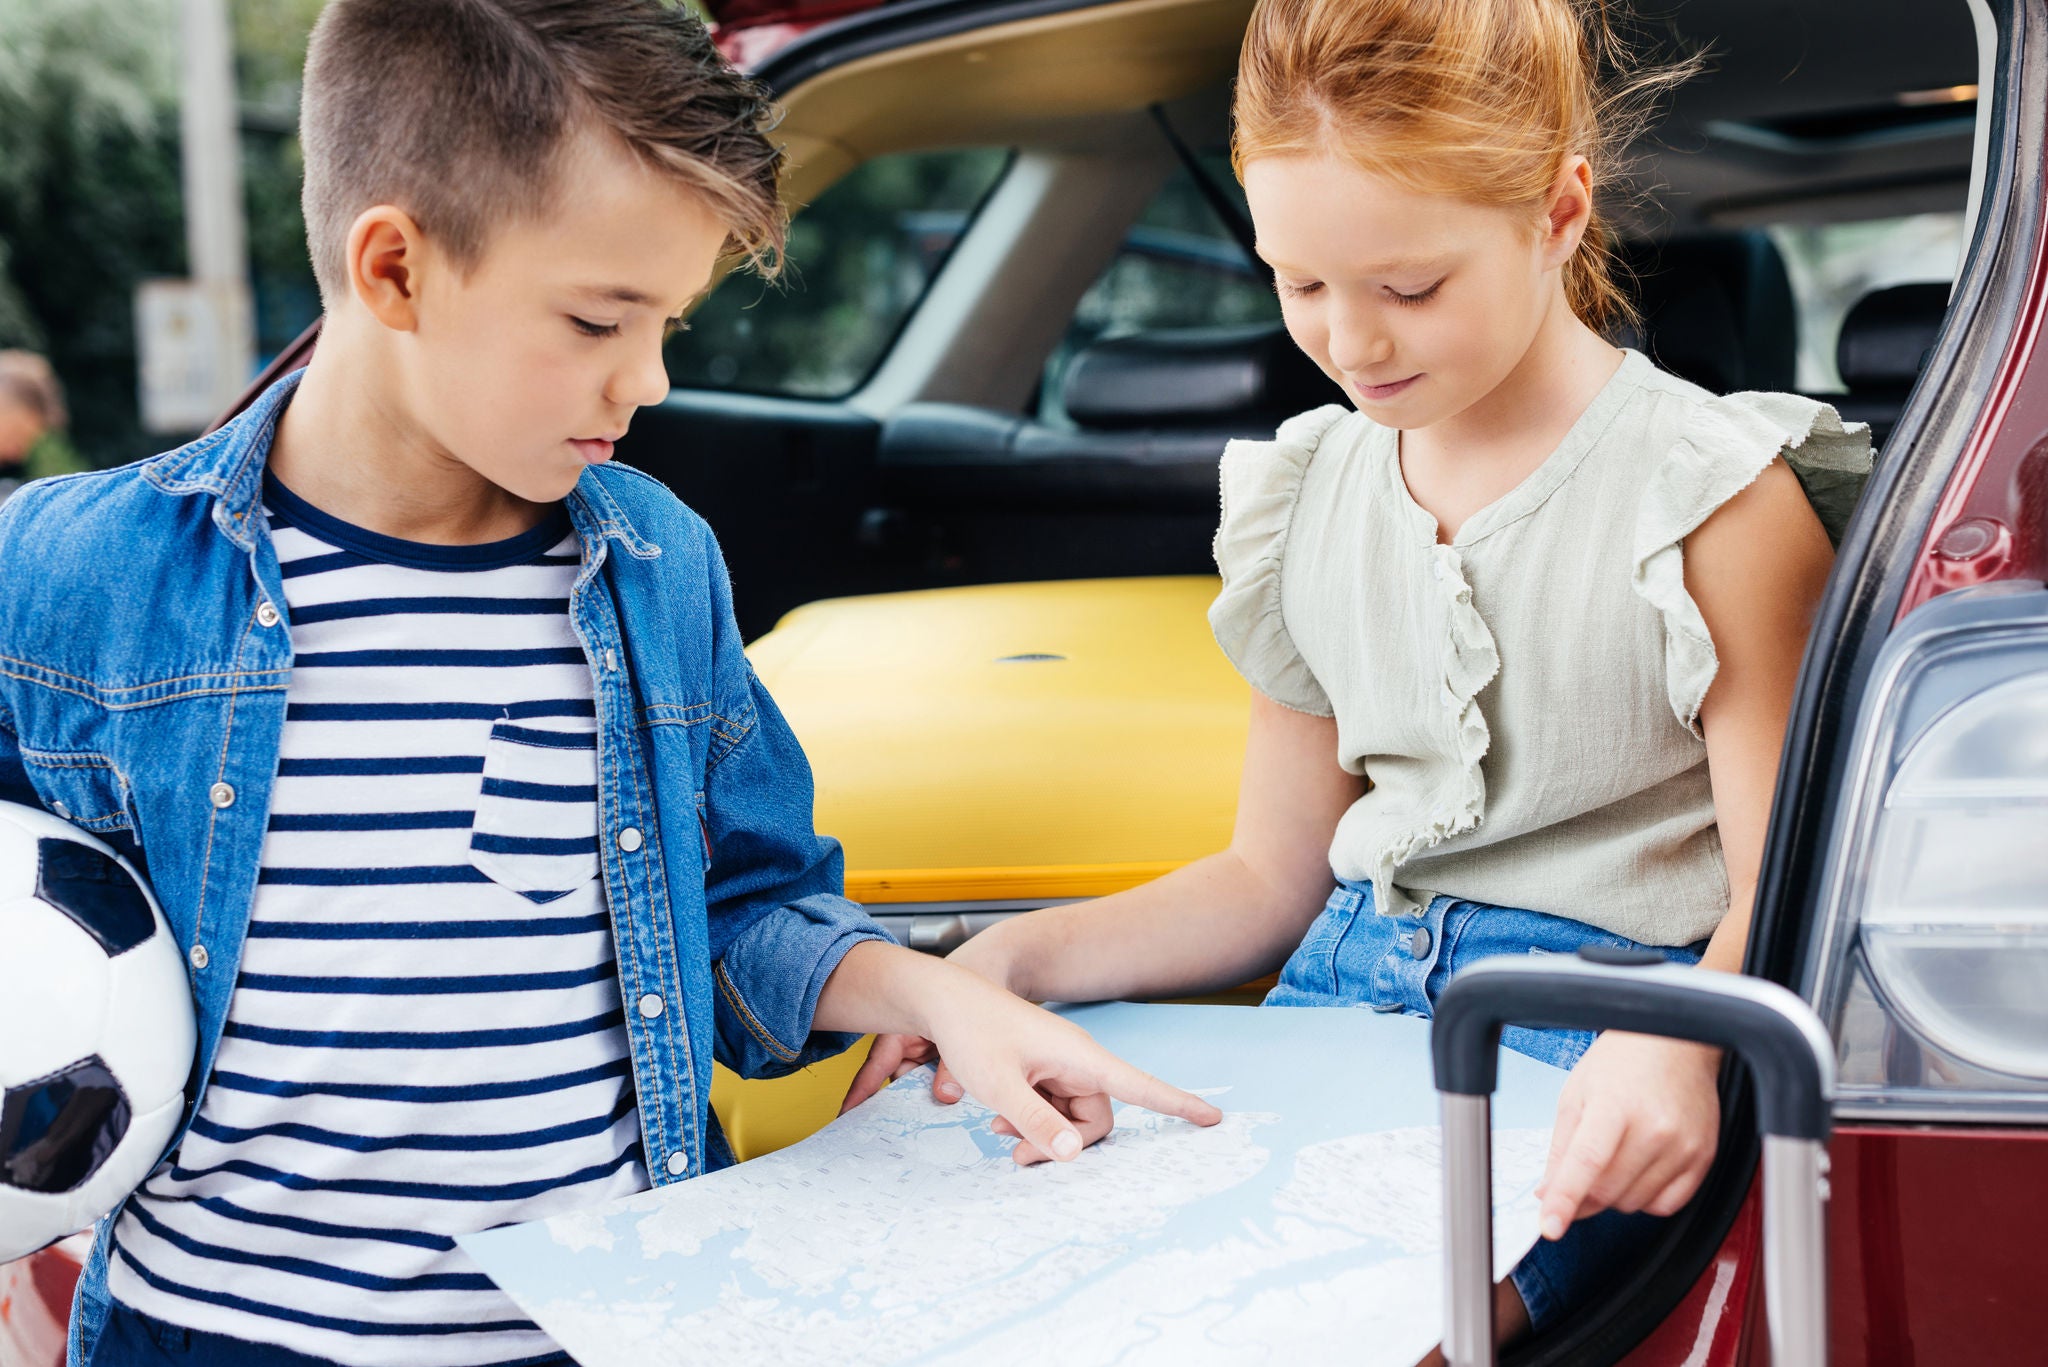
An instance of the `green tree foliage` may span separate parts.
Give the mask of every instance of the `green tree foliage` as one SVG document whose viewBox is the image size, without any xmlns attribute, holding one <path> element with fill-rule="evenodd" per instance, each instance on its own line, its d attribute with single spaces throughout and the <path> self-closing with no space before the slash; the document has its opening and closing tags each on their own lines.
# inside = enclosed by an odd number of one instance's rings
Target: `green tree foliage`
<svg viewBox="0 0 2048 1367">
<path fill-rule="evenodd" d="M 147 449 L 136 415 L 132 290 L 137 279 L 184 270 L 173 93 L 174 15 L 166 0 L 0 0 L 0 245 L 6 249 L 0 277 L 0 345 L 23 345 L 46 351 L 70 392 L 75 441 L 100 462 L 130 458 Z"/>
<path fill-rule="evenodd" d="M 119 463 L 162 448 L 167 439 L 141 431 L 137 409 L 133 293 L 140 280 L 186 272 L 176 97 L 176 0 L 0 0 L 0 346 L 19 345 L 46 351 L 70 392 L 75 444 L 97 464 Z M 244 127 L 243 168 L 261 354 L 274 351 L 318 314 L 297 203 L 301 172 L 295 130 L 299 74 L 304 44 L 321 0 L 233 0 L 231 8 Z"/>
</svg>

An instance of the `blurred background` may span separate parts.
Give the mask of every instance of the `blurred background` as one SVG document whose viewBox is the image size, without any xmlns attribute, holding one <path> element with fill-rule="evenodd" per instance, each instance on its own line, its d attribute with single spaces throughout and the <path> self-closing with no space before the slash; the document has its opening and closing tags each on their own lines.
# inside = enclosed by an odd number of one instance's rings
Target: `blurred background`
<svg viewBox="0 0 2048 1367">
<path fill-rule="evenodd" d="M 24 478 L 125 462 L 175 445 L 200 430 L 319 313 L 299 206 L 298 88 L 306 40 L 323 0 L 0 0 L 0 498 Z M 675 383 L 694 388 L 835 399 L 860 384 L 1007 163 L 1006 150 L 969 149 L 876 158 L 830 188 L 794 227 L 787 281 L 770 288 L 742 278 L 717 291 L 669 353 Z M 1064 360 L 1102 334 L 1154 326 L 1270 321 L 1278 316 L 1269 291 L 1239 257 L 1192 182 L 1178 176 L 1147 210 L 1126 252 L 1082 302 L 1048 369 L 1052 397 Z M 1922 214 L 1872 223 L 1771 226 L 1806 317 L 1834 318 L 1882 278 L 1942 278 L 1951 271 L 1961 243 L 1958 214 Z M 1801 337 L 1801 387 L 1834 389 L 1832 329 L 1808 328 Z"/>
<path fill-rule="evenodd" d="M 172 413 L 167 421 L 145 425 L 140 378 L 143 353 L 137 314 L 156 305 L 164 332 L 195 323 L 190 310 L 170 308 L 153 283 L 191 281 L 197 265 L 190 249 L 182 140 L 181 6 L 174 0 L 0 0 L 0 347 L 46 355 L 69 400 L 69 450 L 43 456 L 48 464 L 112 465 L 163 449 L 206 421 Z M 231 63 L 232 89 L 209 89 L 227 137 L 227 179 L 243 227 L 238 273 L 245 283 L 247 346 L 208 394 L 237 392 L 261 359 L 277 352 L 320 311 L 303 241 L 295 112 L 304 45 L 321 0 L 214 0 L 209 6 L 224 24 L 221 47 Z"/>
</svg>

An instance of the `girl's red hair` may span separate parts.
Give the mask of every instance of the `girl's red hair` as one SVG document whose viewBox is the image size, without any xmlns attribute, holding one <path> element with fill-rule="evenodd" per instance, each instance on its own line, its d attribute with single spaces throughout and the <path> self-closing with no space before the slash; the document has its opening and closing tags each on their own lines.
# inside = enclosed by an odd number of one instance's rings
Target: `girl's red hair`
<svg viewBox="0 0 2048 1367">
<path fill-rule="evenodd" d="M 1622 150 L 1644 124 L 1654 98 L 1695 72 L 1700 59 L 1635 70 L 1603 7 L 1584 17 L 1571 0 L 1258 0 L 1242 49 L 1234 106 L 1233 164 L 1241 178 L 1246 163 L 1261 156 L 1318 153 L 1334 146 L 1363 169 L 1420 192 L 1451 194 L 1474 202 L 1533 211 L 1546 202 L 1568 158 L 1583 154 L 1590 164 L 1597 203 L 1581 244 L 1563 270 L 1567 301 L 1580 318 L 1603 333 L 1634 320 L 1634 305 L 1619 281 L 1611 229 L 1599 201 L 1618 180 Z M 1602 66 L 1617 73 L 1603 82 Z"/>
</svg>

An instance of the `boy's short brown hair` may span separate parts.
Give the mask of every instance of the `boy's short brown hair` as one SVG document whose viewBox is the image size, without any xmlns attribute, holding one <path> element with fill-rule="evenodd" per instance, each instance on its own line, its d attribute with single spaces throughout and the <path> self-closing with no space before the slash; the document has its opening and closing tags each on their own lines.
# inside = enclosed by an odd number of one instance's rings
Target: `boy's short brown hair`
<svg viewBox="0 0 2048 1367">
<path fill-rule="evenodd" d="M 656 0 L 329 0 L 310 38 L 302 101 L 303 203 L 311 262 L 329 307 L 345 296 L 342 275 L 347 232 L 361 211 L 385 202 L 403 209 L 466 269 L 478 262 L 491 229 L 550 207 L 563 151 L 582 129 L 610 132 L 641 157 L 703 195 L 757 269 L 773 274 L 786 227 L 776 188 L 783 155 L 764 135 L 772 107 L 762 88 L 730 67 L 696 16 Z"/>
</svg>

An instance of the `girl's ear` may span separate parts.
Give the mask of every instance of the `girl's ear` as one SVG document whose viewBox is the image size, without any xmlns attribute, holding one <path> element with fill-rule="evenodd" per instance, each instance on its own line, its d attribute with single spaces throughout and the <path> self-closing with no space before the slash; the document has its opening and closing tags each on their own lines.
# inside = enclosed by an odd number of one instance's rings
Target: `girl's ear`
<svg viewBox="0 0 2048 1367">
<path fill-rule="evenodd" d="M 1591 220 L 1592 208 L 1590 163 L 1582 155 L 1568 158 L 1553 184 L 1545 205 L 1543 221 L 1544 237 L 1544 260 L 1547 268 L 1561 267 L 1577 249 Z"/>
<path fill-rule="evenodd" d="M 418 273 L 428 249 L 419 226 L 405 211 L 387 204 L 366 209 L 352 224 L 345 245 L 345 263 L 350 291 L 384 327 L 408 333 L 418 328 Z"/>
</svg>

